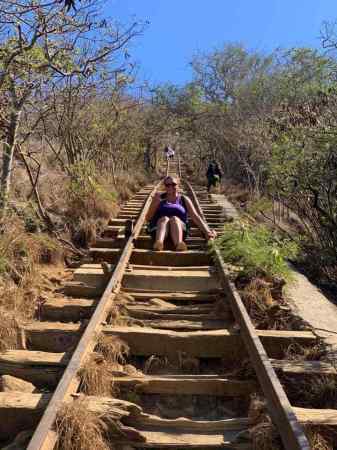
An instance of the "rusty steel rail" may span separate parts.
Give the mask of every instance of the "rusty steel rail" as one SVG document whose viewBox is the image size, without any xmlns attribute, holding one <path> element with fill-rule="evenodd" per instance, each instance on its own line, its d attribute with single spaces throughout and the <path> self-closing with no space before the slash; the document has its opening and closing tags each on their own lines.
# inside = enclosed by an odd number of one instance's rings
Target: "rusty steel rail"
<svg viewBox="0 0 337 450">
<path fill-rule="evenodd" d="M 237 290 L 235 286 L 230 280 L 228 271 L 225 266 L 223 259 L 219 250 L 215 248 L 214 255 L 214 259 L 223 288 L 230 303 L 232 311 L 236 321 L 239 325 L 241 334 L 250 358 L 255 370 L 261 387 L 266 398 L 269 412 L 273 421 L 277 428 L 283 443 L 286 450 L 310 450 L 310 446 L 302 426 L 297 419 L 291 405 L 266 352 Z M 201 217 L 206 221 L 204 214 L 191 184 L 187 181 L 184 182 L 190 193 L 192 201 Z"/>
<path fill-rule="evenodd" d="M 181 170 L 181 163 L 180 156 L 180 152 L 179 150 L 175 153 L 177 154 L 178 164 L 178 175 L 180 179 L 182 175 Z"/>
<path fill-rule="evenodd" d="M 119 291 L 124 273 L 134 247 L 134 241 L 138 238 L 144 223 L 147 212 L 153 197 L 160 184 L 159 182 L 153 189 L 144 203 L 143 209 L 137 220 L 132 233 L 126 243 L 122 253 L 108 284 L 71 358 L 35 431 L 26 450 L 52 450 L 56 444 L 57 436 L 53 428 L 57 414 L 64 402 L 71 401 L 71 396 L 76 393 L 80 383 L 77 374 L 84 362 L 87 355 L 93 351 L 96 344 L 96 340 L 98 335 L 102 329 L 110 308 L 116 295 Z"/>
</svg>

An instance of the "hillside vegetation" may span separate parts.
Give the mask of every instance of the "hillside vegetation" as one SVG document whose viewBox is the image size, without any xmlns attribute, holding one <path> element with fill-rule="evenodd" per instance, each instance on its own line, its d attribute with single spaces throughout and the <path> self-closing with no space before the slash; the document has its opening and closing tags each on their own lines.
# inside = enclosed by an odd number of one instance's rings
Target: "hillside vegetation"
<svg viewBox="0 0 337 450">
<path fill-rule="evenodd" d="M 225 181 L 224 192 L 247 211 L 282 226 L 300 246 L 302 257 L 314 277 L 322 282 L 337 282 L 337 125 L 336 118 L 337 96 L 335 51 L 337 42 L 333 25 L 326 25 L 322 32 L 324 47 L 321 51 L 308 48 L 294 48 L 287 50 L 276 50 L 269 54 L 250 51 L 241 45 L 227 44 L 215 51 L 196 55 L 192 60 L 193 80 L 184 87 L 166 86 L 158 88 L 160 104 L 165 106 L 170 114 L 174 116 L 181 135 L 180 144 L 190 165 L 190 173 L 204 180 L 206 163 L 212 158 L 217 159 L 222 166 Z"/>
</svg>

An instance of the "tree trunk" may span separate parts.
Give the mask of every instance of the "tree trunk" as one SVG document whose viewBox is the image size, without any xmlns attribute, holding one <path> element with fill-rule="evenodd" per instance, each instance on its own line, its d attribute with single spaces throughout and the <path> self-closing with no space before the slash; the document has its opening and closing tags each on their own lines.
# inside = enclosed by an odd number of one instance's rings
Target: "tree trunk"
<svg viewBox="0 0 337 450">
<path fill-rule="evenodd" d="M 25 166 L 28 175 L 30 180 L 33 191 L 37 204 L 39 212 L 41 217 L 44 221 L 49 231 L 53 231 L 54 229 L 54 225 L 52 221 L 42 205 L 38 190 L 37 188 L 38 178 L 34 181 L 34 178 L 32 172 L 23 152 L 20 149 L 20 155 Z"/>
<path fill-rule="evenodd" d="M 0 221 L 4 218 L 8 202 L 11 184 L 11 175 L 13 167 L 13 160 L 16 141 L 17 130 L 18 128 L 21 111 L 22 110 L 11 112 L 10 118 L 10 122 L 7 134 L 6 139 L 3 145 L 3 164 L 1 176 L 0 205 Z"/>
<path fill-rule="evenodd" d="M 144 164 L 146 171 L 150 171 L 151 167 L 151 162 L 150 147 L 148 146 L 147 145 L 144 151 Z"/>
</svg>

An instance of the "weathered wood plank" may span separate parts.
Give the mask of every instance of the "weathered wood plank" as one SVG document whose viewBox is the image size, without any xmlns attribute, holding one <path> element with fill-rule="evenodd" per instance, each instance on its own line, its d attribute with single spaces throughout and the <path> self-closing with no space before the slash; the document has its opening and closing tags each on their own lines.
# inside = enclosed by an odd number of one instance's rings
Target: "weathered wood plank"
<svg viewBox="0 0 337 450">
<path fill-rule="evenodd" d="M 224 329 L 229 326 L 229 321 L 221 320 L 213 320 L 207 319 L 190 321 L 192 320 L 176 320 L 167 318 L 165 319 L 155 319 L 149 320 L 141 319 L 144 326 L 158 329 L 177 330 L 215 330 Z"/>
<path fill-rule="evenodd" d="M 241 431 L 248 428 L 249 424 L 248 418 L 235 418 L 211 421 L 201 420 L 193 420 L 183 417 L 175 419 L 167 419 L 159 417 L 155 415 L 141 413 L 137 416 L 130 418 L 126 418 L 123 422 L 135 427 L 148 427 L 154 429 L 160 428 L 169 431 L 177 432 L 180 430 L 181 432 L 206 433 L 222 432 L 228 430 L 236 430 Z"/>
<path fill-rule="evenodd" d="M 122 248 L 125 244 L 125 239 L 121 238 L 114 239 L 104 238 L 98 238 L 96 241 L 94 246 L 97 248 Z M 143 236 L 136 240 L 135 244 L 136 248 L 141 249 L 146 249 L 150 250 L 154 246 L 150 236 Z M 205 240 L 197 237 L 189 238 L 186 241 L 189 249 L 197 249 L 201 246 L 206 247 Z"/>
<path fill-rule="evenodd" d="M 17 392 L 32 393 L 36 391 L 37 391 L 35 386 L 31 383 L 27 381 L 17 377 L 10 375 L 1 375 L 0 378 L 0 392 Z"/>
<path fill-rule="evenodd" d="M 130 317 L 144 320 L 161 320 L 170 321 L 172 320 L 179 321 L 183 320 L 196 322 L 205 321 L 212 319 L 210 315 L 211 310 L 208 307 L 203 314 L 202 310 L 190 309 L 190 311 L 183 311 L 183 313 L 178 313 L 169 309 L 161 308 L 156 309 L 152 308 L 146 309 L 139 307 L 138 308 L 126 306 L 125 308 L 127 313 Z M 225 329 L 229 324 L 228 320 L 233 318 L 227 311 L 227 314 L 219 313 L 217 320 L 222 319 L 227 319 Z"/>
<path fill-rule="evenodd" d="M 14 376 L 30 382 L 39 388 L 53 388 L 58 382 L 69 360 L 69 356 L 63 353 L 52 353 L 36 351 L 20 350 L 8 350 L 1 354 L 0 355 L 0 374 L 4 375 L 6 374 Z"/>
<path fill-rule="evenodd" d="M 130 314 L 135 316 L 139 313 L 138 318 L 148 318 L 150 313 L 156 315 L 151 317 L 161 318 L 159 317 L 165 318 L 169 314 L 170 317 L 182 319 L 185 318 L 190 318 L 192 321 L 195 317 L 196 320 L 204 318 L 210 314 L 214 309 L 211 304 L 189 305 L 178 305 L 170 304 L 163 300 L 164 305 L 155 305 L 150 303 L 148 307 L 142 302 L 135 302 L 127 304 L 125 307 Z M 224 317 L 228 317 L 226 314 L 230 312 L 225 310 Z"/>
<path fill-rule="evenodd" d="M 337 375 L 337 369 L 329 363 L 325 362 L 317 361 L 306 361 L 284 360 L 279 360 L 271 359 L 271 363 L 276 370 L 280 370 L 285 373 L 290 374 L 301 374 L 312 375 L 316 374 L 323 375 Z"/>
<path fill-rule="evenodd" d="M 145 300 L 153 298 L 158 298 L 167 301 L 172 301 L 183 304 L 185 303 L 202 304 L 207 304 L 212 303 L 220 298 L 218 293 L 214 293 L 214 291 L 210 291 L 202 293 L 173 292 L 165 291 L 136 290 L 134 289 L 123 288 L 122 292 L 126 292 L 136 299 L 139 300 Z"/>
<path fill-rule="evenodd" d="M 179 351 L 183 351 L 193 356 L 206 357 L 225 357 L 234 358 L 245 354 L 244 346 L 240 334 L 226 330 L 179 332 L 142 327 L 126 327 L 104 326 L 102 330 L 107 336 L 117 336 L 124 340 L 128 343 L 133 354 L 138 355 L 168 355 Z M 24 330 L 27 341 L 27 345 L 30 349 L 50 352 L 63 352 L 71 350 L 78 341 L 81 333 L 81 325 L 52 322 L 35 322 L 25 326 Z M 309 331 L 294 332 L 296 331 L 258 330 L 257 334 L 262 341 L 269 355 L 274 358 L 279 358 L 291 342 L 297 342 L 302 345 L 313 344 L 316 340 L 315 335 Z"/>
<path fill-rule="evenodd" d="M 206 252 L 202 252 L 195 250 L 190 250 L 186 252 L 165 251 L 161 252 L 157 252 L 150 250 L 135 249 L 132 253 L 130 260 L 131 264 L 151 264 L 161 266 L 167 265 L 174 266 L 209 265 L 211 260 L 210 257 Z"/>
<path fill-rule="evenodd" d="M 91 249 L 90 247 L 90 255 L 96 263 L 97 262 L 102 262 L 104 261 L 109 263 L 114 264 L 117 262 L 120 257 L 121 253 L 121 249 L 101 248 L 92 247 Z"/>
<path fill-rule="evenodd" d="M 234 443 L 232 441 L 235 437 L 238 431 L 229 431 L 214 433 L 186 433 L 169 431 L 163 430 L 139 430 L 144 439 L 145 443 L 138 443 L 133 441 L 128 443 L 133 447 L 136 447 L 158 449 L 167 449 L 171 448 L 178 449 L 201 450 L 220 449 L 229 448 L 233 450 L 246 450 L 250 449 L 250 446 L 246 444 Z"/>
<path fill-rule="evenodd" d="M 253 381 L 244 381 L 227 379 L 221 376 L 185 376 L 153 376 L 147 375 L 143 377 L 134 377 L 128 376 L 114 377 L 114 384 L 123 387 L 136 386 L 136 391 L 141 393 L 156 394 L 187 395 L 203 395 L 226 396 L 236 397 L 239 396 L 247 396 L 257 388 Z"/>
<path fill-rule="evenodd" d="M 310 409 L 295 407 L 292 408 L 299 422 L 306 425 L 321 425 L 337 427 L 337 410 L 329 409 Z"/>
<path fill-rule="evenodd" d="M 165 270 L 159 267 L 155 268 L 150 266 L 146 266 L 139 268 L 135 266 L 130 266 L 130 270 L 125 273 L 122 282 L 123 287 L 130 289 L 143 289 L 154 290 L 166 287 L 173 291 L 205 291 L 218 288 L 218 281 L 214 275 L 207 267 L 203 268 L 189 269 L 181 269 L 175 268 L 171 270 Z M 108 283 L 109 275 L 105 275 L 101 266 L 97 264 L 88 265 L 86 264 L 75 270 L 73 277 L 74 281 L 97 287 L 103 287 Z"/>
<path fill-rule="evenodd" d="M 166 251 L 158 252 L 152 250 L 140 249 L 134 249 L 131 256 L 130 261 L 131 264 L 153 265 L 163 266 L 167 265 L 174 266 L 185 266 L 187 267 L 193 265 L 209 265 L 211 261 L 210 257 L 207 253 L 194 250 L 185 252 Z M 116 263 L 120 255 L 120 249 L 98 248 L 94 247 L 90 249 L 90 254 L 96 262 L 106 261 L 112 263 Z"/>
<path fill-rule="evenodd" d="M 96 298 L 100 296 L 104 291 L 104 286 L 93 286 L 79 282 L 71 281 L 65 283 L 59 291 L 59 292 L 63 293 L 68 296 L 73 297 Z"/>
<path fill-rule="evenodd" d="M 127 342 L 130 347 L 132 355 L 173 355 L 180 351 L 192 356 L 210 358 L 222 357 L 231 360 L 245 355 L 245 351 L 243 343 L 239 334 L 232 333 L 227 330 L 184 332 L 177 332 L 165 330 L 159 330 L 142 327 L 116 327 L 106 326 L 104 329 L 105 334 L 119 337 Z M 258 334 L 266 347 L 271 357 L 282 354 L 282 351 L 292 342 L 300 342 L 303 344 L 315 342 L 316 338 L 311 332 L 286 332 L 282 336 L 282 332 L 273 330 L 263 331 L 258 330 Z"/>
<path fill-rule="evenodd" d="M 42 305 L 41 310 L 41 316 L 42 320 L 58 321 L 71 322 L 76 322 L 81 320 L 90 318 L 97 304 L 97 300 L 87 299 L 77 299 L 57 298 L 53 298 L 48 300 Z"/>
<path fill-rule="evenodd" d="M 215 289 L 219 286 L 218 281 L 214 275 L 208 271 L 204 270 L 186 271 L 187 272 L 177 270 L 167 271 L 154 270 L 149 271 L 145 270 L 136 269 L 126 273 L 125 274 L 122 281 L 123 288 L 134 289 L 145 289 L 154 290 L 164 288 L 166 287 L 172 291 L 193 291 L 197 290 L 200 292 L 211 289 Z"/>
<path fill-rule="evenodd" d="M 0 438 L 3 440 L 13 438 L 21 431 L 34 428 L 37 424 L 47 406 L 47 405 L 51 398 L 51 394 L 37 394 L 17 392 L 0 392 Z"/>
<path fill-rule="evenodd" d="M 48 322 L 35 322 L 24 326 L 24 334 L 26 341 L 26 348 L 33 350 L 37 350 L 45 352 L 64 352 L 71 351 L 74 349 L 78 342 L 84 329 L 84 325 L 70 323 Z"/>
</svg>

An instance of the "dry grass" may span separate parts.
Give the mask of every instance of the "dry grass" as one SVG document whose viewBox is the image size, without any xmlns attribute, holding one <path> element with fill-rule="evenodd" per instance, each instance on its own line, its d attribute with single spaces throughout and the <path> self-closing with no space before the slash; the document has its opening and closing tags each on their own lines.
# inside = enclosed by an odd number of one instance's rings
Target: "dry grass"
<svg viewBox="0 0 337 450">
<path fill-rule="evenodd" d="M 40 262 L 55 262 L 54 258 L 59 261 L 60 248 L 57 242 L 45 234 L 40 233 L 34 234 L 27 232 L 25 228 L 25 224 L 17 215 L 12 215 L 7 221 L 0 238 L 0 271 L 3 275 L 8 274 L 14 281 L 18 283 L 23 275 L 33 272 L 36 268 L 36 264 Z M 47 252 L 51 253 L 49 258 Z"/>
<path fill-rule="evenodd" d="M 271 293 L 270 285 L 262 279 L 256 278 L 250 281 L 249 281 L 247 285 L 240 291 L 241 297 L 244 303 L 248 313 L 256 327 L 263 326 L 264 322 L 268 321 L 269 316 L 268 311 L 273 306 L 274 302 Z"/>
<path fill-rule="evenodd" d="M 40 264 L 58 261 L 60 253 L 60 249 L 57 243 L 44 234 L 31 234 L 26 232 L 23 221 L 17 217 L 13 215 L 7 223 L 0 238 L 0 350 L 11 348 L 20 348 L 19 328 L 21 323 L 33 317 L 41 294 L 42 282 Z"/>
<path fill-rule="evenodd" d="M 139 190 L 143 186 L 149 182 L 149 174 L 138 170 L 131 174 L 128 172 L 123 173 L 116 176 L 116 181 L 118 196 L 121 201 L 125 201 L 129 200 L 133 193 Z"/>
<path fill-rule="evenodd" d="M 280 377 L 285 388 L 288 397 L 291 403 L 292 404 L 299 407 L 325 409 L 323 408 L 337 409 L 337 380 L 335 375 L 305 375 L 297 376 L 281 375 Z"/>
<path fill-rule="evenodd" d="M 196 374 L 200 373 L 200 360 L 197 358 L 191 357 L 184 353 L 179 351 L 176 356 L 176 358 L 164 356 L 159 356 L 153 355 L 148 358 L 145 363 L 143 370 L 144 374 L 156 374 L 172 372 L 173 373 L 177 373 Z"/>
<path fill-rule="evenodd" d="M 115 450 L 123 448 L 123 445 L 118 446 L 114 443 L 117 441 L 143 441 L 144 439 L 141 434 L 134 429 L 128 427 L 123 424 L 123 418 L 130 416 L 138 416 L 142 409 L 136 405 L 128 403 L 115 399 L 92 397 L 86 397 L 81 395 L 71 403 L 65 404 L 59 413 L 56 422 L 56 430 L 59 436 L 57 450 L 103 450 L 108 449 Z"/>
<path fill-rule="evenodd" d="M 282 293 L 282 289 L 284 285 L 284 281 L 280 279 L 266 280 L 262 278 L 256 277 L 251 279 L 246 279 L 237 281 L 237 286 L 240 291 L 241 297 L 251 319 L 256 328 L 261 329 L 294 330 L 301 330 L 310 328 L 306 322 L 298 316 L 294 314 L 283 297 Z"/>
<path fill-rule="evenodd" d="M 56 427 L 58 435 L 57 450 L 111 450 L 115 448 L 108 442 L 107 435 L 107 429 L 110 425 L 115 426 L 114 420 L 108 414 L 104 415 L 95 414 L 89 411 L 86 399 L 80 399 L 64 406 L 59 413 L 56 422 Z"/>
<path fill-rule="evenodd" d="M 335 376 L 329 375 L 286 375 L 280 372 L 279 376 L 291 403 L 296 406 L 308 408 L 326 408 L 337 409 L 337 380 Z M 337 432 L 333 428 L 325 426 L 307 426 L 305 430 L 310 446 L 313 450 L 332 450 L 336 449 L 337 441 Z M 296 361 L 318 361 L 326 358 L 328 349 L 324 342 L 320 340 L 316 345 L 305 347 L 295 343 L 290 345 L 287 350 L 285 356 L 286 359 Z"/>
<path fill-rule="evenodd" d="M 123 306 L 119 304 L 114 303 L 113 307 L 111 309 L 107 318 L 107 322 L 109 325 L 118 326 L 126 326 L 137 325 L 137 323 L 133 323 L 133 320 L 127 316 L 123 314 Z"/>
<path fill-rule="evenodd" d="M 126 305 L 134 302 L 136 300 L 132 296 L 126 293 L 119 293 L 116 297 L 113 305 L 110 311 L 108 316 L 107 321 L 110 325 L 119 326 L 144 326 L 144 321 L 130 317 L 128 310 L 125 307 Z"/>
<path fill-rule="evenodd" d="M 232 363 L 231 362 L 229 367 L 227 360 L 225 363 L 223 367 L 224 374 L 229 377 L 242 380 L 255 380 L 256 378 L 256 374 L 250 358 L 247 358 L 239 361 L 238 360 L 239 364 L 237 367 L 233 367 Z"/>
<path fill-rule="evenodd" d="M 244 185 L 236 183 L 232 180 L 222 180 L 222 192 L 225 193 L 226 197 L 230 201 L 240 206 L 251 200 L 252 196 L 248 189 Z"/>
<path fill-rule="evenodd" d="M 100 235 L 105 228 L 110 218 L 115 217 L 119 210 L 119 203 L 124 201 L 131 197 L 132 193 L 139 189 L 140 184 L 145 184 L 145 178 L 141 181 L 141 175 L 136 175 L 134 178 L 127 174 L 121 174 L 117 177 L 115 186 L 113 178 L 110 173 L 100 173 L 92 162 L 83 163 L 76 164 L 72 169 L 72 177 L 66 183 L 67 187 L 64 194 L 67 198 L 64 210 L 64 218 L 73 240 L 76 245 L 86 248 L 95 240 L 96 236 Z"/>
<path fill-rule="evenodd" d="M 171 364 L 168 357 L 164 356 L 157 356 L 153 355 L 148 358 L 147 359 L 144 365 L 143 369 L 143 373 L 146 374 L 156 374 L 161 373 L 162 369 L 167 369 Z"/>
<path fill-rule="evenodd" d="M 126 358 L 129 352 L 129 347 L 124 342 L 117 338 L 111 338 L 101 335 L 98 340 L 95 351 L 79 372 L 79 374 L 81 381 L 81 391 L 88 395 L 96 395 L 100 396 L 111 395 L 115 395 L 117 390 L 113 383 L 114 373 L 119 372 L 125 372 L 124 367 L 126 362 Z"/>
<path fill-rule="evenodd" d="M 261 397 L 254 395 L 251 399 L 248 416 L 250 426 L 249 430 L 252 441 L 252 446 L 253 450 L 279 450 L 283 449 L 282 442 L 273 423 L 267 411 L 266 403 Z M 309 425 L 305 427 L 305 432 L 312 450 L 335 450 L 337 443 L 337 431 L 333 427 L 325 426 L 317 426 Z"/>
<path fill-rule="evenodd" d="M 335 450 L 337 445 L 337 432 L 332 427 L 310 426 L 306 426 L 305 429 L 305 433 L 309 441 L 310 447 L 313 450 Z"/>
<path fill-rule="evenodd" d="M 318 340 L 314 345 L 308 346 L 303 346 L 297 343 L 290 344 L 285 352 L 284 358 L 288 360 L 301 361 L 318 361 L 322 359 L 325 359 L 328 354 L 328 348 L 323 340 Z"/>
<path fill-rule="evenodd" d="M 335 376 L 331 375 L 307 374 L 309 375 L 287 375 L 281 372 L 279 376 L 291 403 L 296 406 L 308 408 L 328 408 L 337 409 L 337 380 Z M 324 341 L 320 340 L 315 345 L 304 347 L 298 344 L 294 343 L 290 345 L 285 353 L 285 359 L 293 361 L 317 361 L 326 359 L 328 349 Z"/>
<path fill-rule="evenodd" d="M 267 411 L 266 403 L 262 398 L 255 395 L 251 399 L 248 414 L 250 435 L 252 443 L 252 450 L 282 450 L 283 448 L 280 438 L 275 428 Z"/>
<path fill-rule="evenodd" d="M 74 243 L 76 245 L 83 248 L 88 248 L 95 241 L 97 236 L 102 232 L 107 223 L 105 222 L 101 223 L 100 219 L 96 220 L 91 218 L 85 217 L 87 218 L 80 218 L 73 231 L 72 236 L 72 240 Z"/>
<path fill-rule="evenodd" d="M 76 191 L 69 195 L 69 200 L 66 206 L 65 215 L 65 219 L 73 241 L 79 247 L 87 248 L 105 228 L 110 218 L 116 215 L 119 209 L 116 199 L 113 196 L 109 198 L 104 195 L 101 190 L 94 190 L 90 191 Z"/>
<path fill-rule="evenodd" d="M 103 356 L 106 361 L 113 364 L 125 364 L 126 358 L 129 354 L 129 348 L 127 344 L 120 339 L 116 337 L 116 338 L 109 337 L 102 335 L 100 335 L 97 343 L 95 351 Z"/>
<path fill-rule="evenodd" d="M 20 342 L 19 335 L 20 337 L 19 325 L 18 321 L 15 317 L 15 315 L 5 310 L 0 310 L 0 353 L 8 349 L 15 349 L 20 347 Z"/>
<path fill-rule="evenodd" d="M 88 395 L 107 396 L 114 395 L 116 392 L 113 385 L 113 379 L 112 372 L 115 368 L 115 366 L 108 363 L 101 358 L 96 356 L 97 355 L 92 355 L 86 363 L 84 367 L 80 368 L 79 375 L 81 382 L 80 391 Z"/>
</svg>

